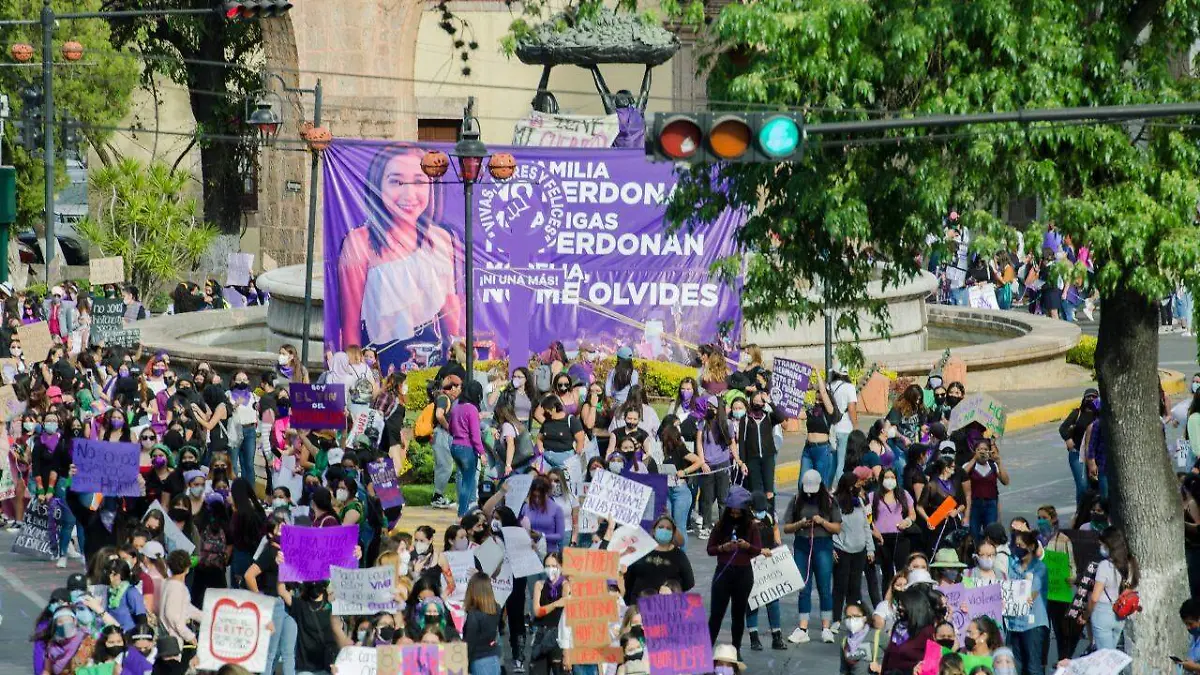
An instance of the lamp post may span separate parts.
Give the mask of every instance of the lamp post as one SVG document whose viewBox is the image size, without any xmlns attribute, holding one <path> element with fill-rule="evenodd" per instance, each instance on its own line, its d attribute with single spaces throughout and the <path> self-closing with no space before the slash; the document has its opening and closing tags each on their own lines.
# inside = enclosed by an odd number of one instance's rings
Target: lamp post
<svg viewBox="0 0 1200 675">
<path fill-rule="evenodd" d="M 321 127 L 322 117 L 322 84 L 319 78 L 312 89 L 288 87 L 281 77 L 272 73 L 264 76 L 264 91 L 259 93 L 280 97 L 266 90 L 267 79 L 272 78 L 278 80 L 284 92 L 300 94 L 313 94 L 314 100 L 313 123 L 303 127 L 302 136 L 307 143 L 311 157 L 305 270 L 305 286 L 301 362 L 307 366 L 309 351 L 313 289 L 314 257 L 317 211 L 317 194 L 319 179 L 319 166 L 321 154 L 330 144 L 332 137 L 328 130 Z M 246 114 L 246 121 L 258 131 L 260 141 L 267 146 L 272 145 L 282 125 L 282 117 L 265 96 L 258 96 L 255 102 L 255 110 Z"/>
<path fill-rule="evenodd" d="M 466 322 L 466 368 L 469 380 L 474 378 L 475 345 L 474 334 L 474 310 L 475 298 L 473 281 L 474 255 L 473 247 L 474 241 L 473 225 L 474 185 L 479 181 L 485 161 L 489 159 L 488 170 L 493 179 L 505 180 L 511 177 L 515 169 L 515 161 L 509 153 L 501 153 L 491 156 L 486 146 L 480 139 L 481 134 L 478 120 L 474 115 L 475 98 L 471 96 L 465 108 L 462 124 L 452 155 L 458 160 L 457 172 L 464 189 L 465 288 L 466 294 L 465 318 Z M 439 180 L 444 176 L 450 164 L 445 152 L 428 151 L 422 161 L 422 170 L 430 179 Z"/>
</svg>

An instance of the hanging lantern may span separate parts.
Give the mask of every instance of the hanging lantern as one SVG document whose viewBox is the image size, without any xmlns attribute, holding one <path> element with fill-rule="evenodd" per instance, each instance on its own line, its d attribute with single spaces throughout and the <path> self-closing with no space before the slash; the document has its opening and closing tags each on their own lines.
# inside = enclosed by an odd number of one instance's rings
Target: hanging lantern
<svg viewBox="0 0 1200 675">
<path fill-rule="evenodd" d="M 515 171 L 516 163 L 515 157 L 512 154 L 505 152 L 493 154 L 488 163 L 488 170 L 492 177 L 497 180 L 506 180 L 512 177 Z"/>
<path fill-rule="evenodd" d="M 426 153 L 422 159 L 421 166 L 423 173 L 430 178 L 434 179 L 438 179 L 444 176 L 449 168 L 449 158 L 445 152 L 438 150 L 431 150 Z"/>
<path fill-rule="evenodd" d="M 318 152 L 323 151 L 328 148 L 333 139 L 331 131 L 325 127 L 314 127 L 310 125 L 306 125 L 302 132 L 302 137 L 306 142 L 310 150 Z"/>
<path fill-rule="evenodd" d="M 63 43 L 61 51 L 64 58 L 68 61 L 77 61 L 83 56 L 84 48 L 80 42 L 76 41 L 68 41 Z"/>
<path fill-rule="evenodd" d="M 10 48 L 10 54 L 12 58 L 19 62 L 28 62 L 33 57 L 34 49 L 31 44 L 23 43 L 12 44 Z"/>
</svg>

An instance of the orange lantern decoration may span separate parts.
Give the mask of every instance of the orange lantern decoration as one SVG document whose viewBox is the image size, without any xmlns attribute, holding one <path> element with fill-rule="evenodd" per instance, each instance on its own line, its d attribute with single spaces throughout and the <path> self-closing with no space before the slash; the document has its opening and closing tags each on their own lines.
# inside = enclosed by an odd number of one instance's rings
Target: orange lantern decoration
<svg viewBox="0 0 1200 675">
<path fill-rule="evenodd" d="M 328 148 L 333 139 L 331 131 L 325 127 L 319 127 L 307 126 L 302 132 L 302 136 L 312 151 L 320 152 Z"/>
<path fill-rule="evenodd" d="M 63 43 L 61 51 L 64 58 L 68 61 L 77 61 L 83 56 L 84 48 L 80 42 L 76 41 L 68 41 Z"/>
<path fill-rule="evenodd" d="M 19 62 L 27 62 L 33 57 L 34 49 L 31 44 L 23 43 L 12 44 L 10 48 L 10 54 L 12 58 Z"/>
<path fill-rule="evenodd" d="M 515 157 L 512 154 L 506 153 L 496 153 L 490 158 L 488 168 L 492 177 L 497 180 L 506 180 L 512 177 L 515 171 L 516 163 Z"/>
<path fill-rule="evenodd" d="M 426 153 L 422 159 L 421 166 L 423 173 L 430 178 L 435 179 L 443 177 L 449 169 L 449 157 L 445 152 L 437 150 L 431 150 Z"/>
</svg>

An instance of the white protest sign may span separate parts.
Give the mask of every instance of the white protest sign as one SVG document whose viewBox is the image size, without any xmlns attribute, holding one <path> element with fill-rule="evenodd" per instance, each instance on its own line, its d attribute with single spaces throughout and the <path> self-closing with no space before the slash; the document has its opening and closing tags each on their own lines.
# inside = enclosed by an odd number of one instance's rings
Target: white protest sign
<svg viewBox="0 0 1200 675">
<path fill-rule="evenodd" d="M 460 604 L 464 602 L 467 585 L 476 571 L 475 558 L 471 551 L 448 551 L 444 554 L 451 570 L 455 585 L 454 593 L 450 595 L 449 602 L 455 604 Z"/>
<path fill-rule="evenodd" d="M 379 612 L 396 612 L 401 607 L 394 597 L 396 569 L 392 566 L 385 566 L 362 569 L 350 569 L 331 565 L 329 569 L 332 589 L 334 593 L 333 608 L 333 615 L 370 615 Z"/>
<path fill-rule="evenodd" d="M 503 546 L 492 538 L 488 538 L 485 542 L 474 550 L 474 556 L 479 561 L 481 570 L 490 576 L 494 575 L 497 570 L 505 559 L 505 551 Z"/>
<path fill-rule="evenodd" d="M 12 471 L 10 457 L 10 442 L 7 433 L 6 425 L 0 424 L 0 473 L 0 500 L 13 498 L 15 495 L 15 484 Z"/>
<path fill-rule="evenodd" d="M 754 582 L 749 599 L 750 608 L 755 609 L 786 596 L 803 588 L 804 581 L 790 550 L 785 545 L 772 550 L 770 557 L 758 556 L 752 560 L 752 567 Z"/>
<path fill-rule="evenodd" d="M 624 525 L 615 530 L 609 544 L 608 550 L 615 550 L 621 553 L 620 564 L 628 567 L 645 556 L 658 545 L 654 538 L 637 525 Z"/>
<path fill-rule="evenodd" d="M 528 532 L 522 527 L 503 527 L 502 531 L 504 536 L 507 559 L 511 566 L 514 578 L 521 578 L 538 574 L 544 572 L 544 567 L 534 547 Z"/>
<path fill-rule="evenodd" d="M 381 437 L 385 421 L 381 412 L 370 409 L 356 416 L 354 424 L 351 432 L 347 437 L 346 446 L 351 447 L 354 440 L 360 435 L 366 435 L 377 442 Z"/>
<path fill-rule="evenodd" d="M 156 511 L 160 513 L 161 517 L 164 522 L 163 531 L 165 537 L 167 552 L 169 553 L 175 550 L 183 550 L 189 554 L 193 553 L 195 549 L 195 545 L 170 518 L 166 512 L 158 501 L 152 502 L 147 510 L 147 515 L 151 512 Z M 143 516 L 143 523 L 145 519 Z"/>
<path fill-rule="evenodd" d="M 112 256 L 114 257 L 94 258 L 89 259 L 89 280 L 92 285 L 119 284 L 124 282 L 124 260 L 122 256 Z"/>
<path fill-rule="evenodd" d="M 341 649 L 338 654 L 335 661 L 336 672 L 340 675 L 376 675 L 377 669 L 376 649 L 372 647 L 349 646 Z"/>
<path fill-rule="evenodd" d="M 1023 617 L 1032 615 L 1033 611 L 1029 601 L 1032 593 L 1032 583 L 1028 580 L 1020 580 L 1018 581 L 1005 581 L 1001 583 L 1003 609 L 1002 614 L 1006 617 Z"/>
<path fill-rule="evenodd" d="M 270 635 L 266 628 L 271 621 L 275 598 L 245 591 L 217 589 L 210 589 L 206 593 L 197 644 L 197 655 L 199 659 L 199 670 L 216 671 L 226 662 L 240 665 L 250 671 L 258 673 L 265 669 Z"/>
<path fill-rule="evenodd" d="M 513 145 L 520 146 L 586 148 L 611 148 L 620 130 L 618 115 L 591 116 L 556 114 L 531 111 L 527 117 L 518 120 L 514 128 Z"/>
<path fill-rule="evenodd" d="M 254 253 L 229 252 L 227 262 L 227 269 L 226 284 L 232 286 L 244 286 L 248 285 L 250 277 L 251 269 L 253 265 L 254 257 Z"/>
<path fill-rule="evenodd" d="M 653 489 L 648 486 L 629 480 L 609 471 L 599 471 L 591 483 L 582 508 L 616 523 L 627 525 L 639 525 L 653 496 Z"/>
<path fill-rule="evenodd" d="M 520 514 L 522 508 L 528 496 L 534 476 L 533 474 L 520 474 L 511 476 L 505 481 L 506 491 L 504 499 L 506 506 L 516 515 Z"/>
<path fill-rule="evenodd" d="M 511 568 L 507 560 L 505 559 L 498 573 L 492 577 L 492 586 L 496 602 L 501 606 L 505 604 L 509 596 L 512 594 L 514 586 L 514 576 Z"/>
<path fill-rule="evenodd" d="M 1132 662 L 1132 657 L 1116 649 L 1101 649 L 1088 655 L 1070 660 L 1065 666 L 1059 667 L 1053 675 L 1110 675 L 1120 672 Z"/>
<path fill-rule="evenodd" d="M 293 500 L 303 494 L 303 476 L 296 473 L 297 460 L 295 455 L 285 455 L 280 458 L 280 467 L 278 471 L 272 471 L 272 488 L 286 487 Z"/>
</svg>

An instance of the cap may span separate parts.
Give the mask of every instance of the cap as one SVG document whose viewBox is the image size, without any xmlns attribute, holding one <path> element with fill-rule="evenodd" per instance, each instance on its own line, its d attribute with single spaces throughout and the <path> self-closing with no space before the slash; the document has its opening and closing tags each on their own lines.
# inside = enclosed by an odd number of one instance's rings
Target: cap
<svg viewBox="0 0 1200 675">
<path fill-rule="evenodd" d="M 1082 396 L 1086 397 L 1093 396 L 1099 398 L 1100 394 L 1098 390 L 1094 388 L 1087 388 Z"/>
<path fill-rule="evenodd" d="M 57 386 L 52 386 L 47 389 L 47 397 L 52 400 L 57 399 L 61 400 L 63 393 L 61 388 Z"/>
<path fill-rule="evenodd" d="M 715 662 L 734 666 L 739 673 L 743 672 L 747 669 L 747 664 L 739 660 L 737 650 L 733 645 L 727 644 L 718 644 L 713 647 L 713 661 Z"/>
<path fill-rule="evenodd" d="M 822 481 L 820 473 L 814 469 L 810 469 L 802 475 L 801 484 L 802 488 L 805 493 L 812 494 L 818 491 Z"/>
<path fill-rule="evenodd" d="M 159 658 L 180 656 L 181 652 L 179 642 L 175 637 L 169 636 L 158 639 L 157 643 L 157 655 Z"/>
<path fill-rule="evenodd" d="M 933 585 L 934 581 L 927 570 L 918 568 L 913 570 L 908 573 L 907 583 L 909 587 L 918 584 L 926 584 Z"/>
<path fill-rule="evenodd" d="M 149 541 L 141 548 L 140 553 L 151 560 L 157 560 L 165 557 L 165 551 L 162 544 L 156 541 Z"/>
<path fill-rule="evenodd" d="M 957 451 L 957 445 L 952 441 L 947 440 L 941 442 L 938 447 L 939 455 L 950 454 L 955 454 Z"/>
<path fill-rule="evenodd" d="M 68 591 L 74 591 L 78 590 L 87 591 L 88 586 L 86 577 L 80 573 L 68 575 L 66 587 Z"/>
<path fill-rule="evenodd" d="M 207 471 L 198 469 L 184 472 L 183 476 L 186 484 L 190 484 L 194 480 L 198 478 L 205 478 L 207 475 Z"/>
<path fill-rule="evenodd" d="M 751 502 L 751 495 L 749 491 L 743 487 L 734 485 L 730 488 L 725 501 L 726 508 L 745 509 Z"/>
<path fill-rule="evenodd" d="M 871 469 L 864 466 L 858 466 L 853 469 L 853 474 L 857 480 L 862 481 L 871 479 L 874 475 Z"/>
<path fill-rule="evenodd" d="M 964 568 L 967 566 L 960 561 L 957 551 L 952 548 L 941 548 L 936 553 L 934 562 L 930 564 L 930 568 Z"/>
<path fill-rule="evenodd" d="M 633 359 L 633 351 L 630 347 L 626 346 L 619 347 L 616 352 L 617 359 Z"/>
<path fill-rule="evenodd" d="M 756 491 L 751 494 L 751 506 L 755 512 L 770 511 L 770 503 L 765 493 L 761 491 Z"/>
</svg>

